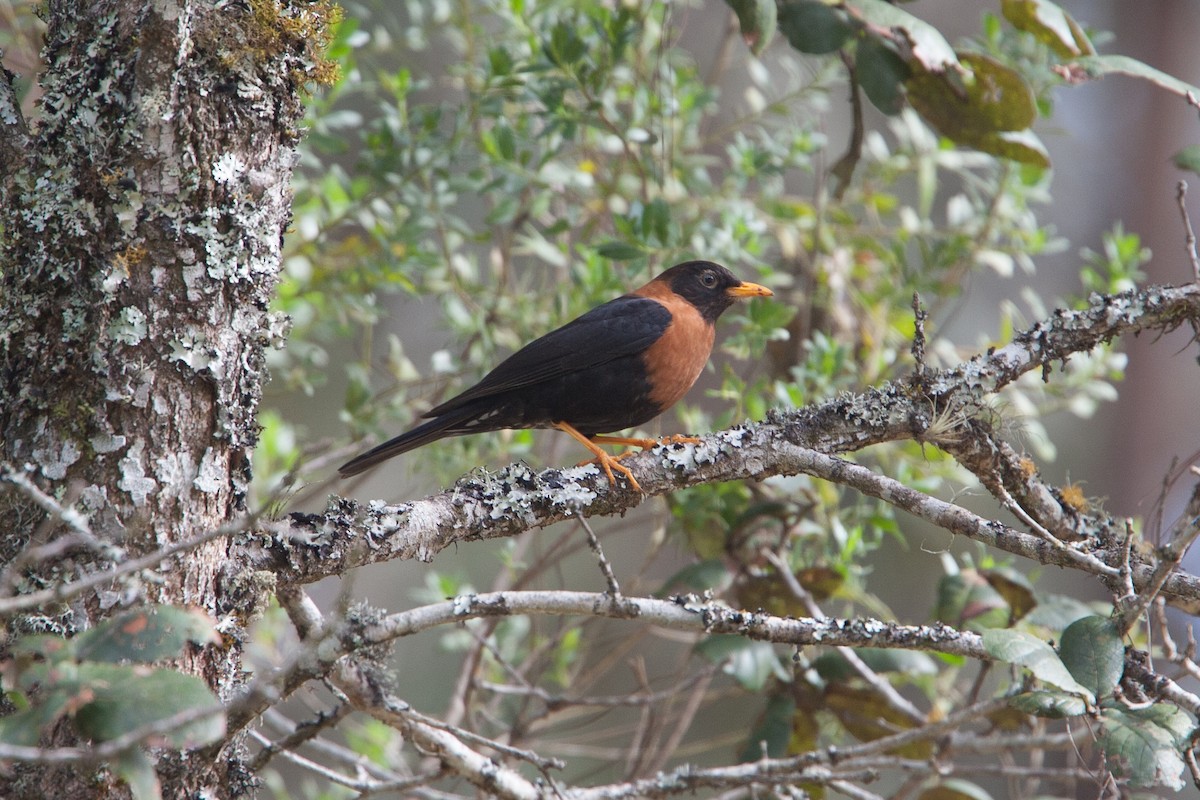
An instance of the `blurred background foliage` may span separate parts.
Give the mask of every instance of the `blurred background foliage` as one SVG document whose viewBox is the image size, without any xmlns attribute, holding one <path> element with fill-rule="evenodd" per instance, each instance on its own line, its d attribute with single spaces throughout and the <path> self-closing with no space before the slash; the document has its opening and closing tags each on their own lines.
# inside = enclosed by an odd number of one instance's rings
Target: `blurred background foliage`
<svg viewBox="0 0 1200 800">
<path fill-rule="evenodd" d="M 391 4 L 348 3 L 331 53 L 343 66 L 339 83 L 312 97 L 278 306 L 294 320 L 288 348 L 273 355 L 271 391 L 255 470 L 259 495 L 289 484 L 300 502 L 324 491 L 330 468 L 370 440 L 394 435 L 535 336 L 691 257 L 713 259 L 777 292 L 725 315 L 710 371 L 685 402 L 652 425 L 651 433 L 704 432 L 898 378 L 911 369 L 914 292 L 930 312 L 929 360 L 947 366 L 997 343 L 1056 306 L 1135 284 L 1149 255 L 1138 236 L 1117 225 L 1076 263 L 1077 283 L 1069 296 L 1041 296 L 1025 287 L 1043 257 L 1080 249 L 1043 220 L 1054 175 L 1046 149 L 1031 129 L 1067 85 L 1087 78 L 1062 66 L 1092 57 L 1095 75 L 1115 67 L 1094 52 L 1105 39 L 1046 2 L 972 4 L 976 33 L 951 45 L 936 27 L 880 0 L 821 2 L 627 3 L 440 0 Z M 642 548 L 621 577 L 627 590 L 712 592 L 737 606 L 805 616 L 814 608 L 797 600 L 793 580 L 829 615 L 895 618 L 894 601 L 874 580 L 880 547 L 907 539 L 889 506 L 828 484 L 801 477 L 695 487 L 666 498 L 666 509 L 616 522 L 601 532 Z M 755 692 L 738 710 L 748 723 L 687 752 L 693 760 L 734 747 L 748 758 L 804 749 L 844 737 L 871 738 L 913 721 L 865 726 L 845 710 L 887 706 L 827 656 L 797 656 L 739 640 L 697 651 L 729 673 L 717 703 Z M 920 593 L 926 616 L 967 628 L 1024 625 L 1049 638 L 1097 608 L 1079 599 L 1043 591 L 1014 565 L 976 547 L 925 554 L 941 570 Z M 477 650 L 480 686 L 508 682 L 514 664 L 530 685 L 585 688 L 599 683 L 611 636 L 579 634 L 604 623 L 510 619 L 448 634 L 441 644 L 450 651 Z M 440 441 L 386 466 L 368 494 L 398 500 L 449 485 L 462 473 L 523 459 L 537 466 L 569 464 L 583 456 L 555 433 L 512 432 Z M 1056 455 L 1043 421 L 1054 410 L 1088 418 L 1115 396 L 1126 358 L 1107 346 L 1069 363 L 1049 384 L 1032 375 L 996 400 L 997 413 L 1040 464 Z M 925 712 L 943 713 L 974 691 L 977 666 L 894 652 L 874 659 Z M 909 486 L 947 498 L 981 490 L 946 455 L 907 442 L 872 448 L 856 457 Z M 489 564 L 494 586 L 574 586 L 556 564 L 583 545 L 578 531 L 569 527 L 537 548 L 510 541 Z M 474 699 L 490 712 L 480 731 L 538 729 L 544 707 L 481 691 Z M 1002 283 L 996 330 L 956 324 L 968 288 L 980 280 Z M 426 584 L 408 599 L 439 599 L 472 588 L 464 575 L 424 569 Z M 343 397 L 338 426 L 313 424 L 303 398 Z M 715 20 L 716 38 L 693 35 L 701 20 Z"/>
</svg>

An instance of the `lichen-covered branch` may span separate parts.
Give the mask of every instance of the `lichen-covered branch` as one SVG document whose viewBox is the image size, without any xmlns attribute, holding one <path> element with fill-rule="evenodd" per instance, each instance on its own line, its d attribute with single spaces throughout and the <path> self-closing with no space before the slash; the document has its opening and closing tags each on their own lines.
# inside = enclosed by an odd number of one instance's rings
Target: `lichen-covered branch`
<svg viewBox="0 0 1200 800">
<path fill-rule="evenodd" d="M 794 411 L 771 413 L 765 421 L 711 434 L 698 445 L 669 444 L 626 460 L 649 497 L 701 483 L 802 473 L 847 485 L 956 533 L 1039 563 L 1079 569 L 1111 582 L 1118 576 L 1121 554 L 1109 532 L 1119 528 L 1111 519 L 1065 506 L 1010 447 L 995 439 L 985 398 L 1030 370 L 1042 369 L 1126 332 L 1169 329 L 1200 320 L 1200 287 L 1189 285 L 1094 297 L 1088 309 L 1059 312 L 1016 337 L 1013 343 L 947 370 L 925 370 L 910 383 L 897 382 Z M 448 491 L 399 505 L 334 498 L 323 515 L 293 515 L 290 524 L 249 545 L 256 565 L 271 570 L 283 584 L 311 582 L 358 565 L 394 559 L 429 559 L 450 544 L 512 535 L 573 517 L 618 514 L 639 504 L 645 498 L 623 487 L 613 491 L 595 467 L 537 471 L 515 464 L 496 473 L 466 476 Z M 1060 541 L 978 515 L 834 456 L 878 443 L 903 440 L 931 442 L 952 451 L 1006 504 L 1014 497 L 1028 516 L 1064 539 Z M 1176 570 L 1166 579 L 1164 594 L 1172 602 L 1189 608 L 1200 604 L 1200 578 Z M 1153 576 L 1154 564 L 1140 563 L 1132 566 L 1135 586 L 1144 586 Z M 952 410 L 960 421 L 950 430 L 935 427 L 934 418 Z M 1018 487 L 1011 496 L 1003 486 Z"/>
</svg>

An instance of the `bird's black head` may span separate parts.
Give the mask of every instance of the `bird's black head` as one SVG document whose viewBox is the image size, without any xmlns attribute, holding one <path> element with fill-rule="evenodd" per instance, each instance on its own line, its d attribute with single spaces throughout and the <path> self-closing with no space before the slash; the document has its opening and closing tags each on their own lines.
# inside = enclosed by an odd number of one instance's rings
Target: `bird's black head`
<svg viewBox="0 0 1200 800">
<path fill-rule="evenodd" d="M 741 281 L 723 266 L 709 261 L 698 260 L 682 263 L 672 267 L 654 279 L 666 283 L 672 291 L 681 296 L 697 308 L 707 322 L 712 323 L 739 298 L 772 296 L 772 291 L 760 285 Z"/>
</svg>

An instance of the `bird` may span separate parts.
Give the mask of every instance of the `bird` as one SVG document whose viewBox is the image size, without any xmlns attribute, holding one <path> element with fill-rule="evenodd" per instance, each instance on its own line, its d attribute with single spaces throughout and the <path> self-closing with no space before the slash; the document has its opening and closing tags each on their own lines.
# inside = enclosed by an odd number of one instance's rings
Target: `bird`
<svg viewBox="0 0 1200 800">
<path fill-rule="evenodd" d="M 443 438 L 506 429 L 555 428 L 581 442 L 594 457 L 586 463 L 599 463 L 613 488 L 617 483 L 613 470 L 623 475 L 634 490 L 643 492 L 631 470 L 618 462 L 634 450 L 611 456 L 599 444 L 648 448 L 660 443 L 699 442 L 693 437 L 675 435 L 661 440 L 601 435 L 643 425 L 675 404 L 692 387 L 709 359 L 715 338 L 715 322 L 737 299 L 772 296 L 773 292 L 764 286 L 739 280 L 726 267 L 707 260 L 692 260 L 672 266 L 638 289 L 596 307 L 517 350 L 473 386 L 422 414 L 428 421 L 365 452 L 338 467 L 342 478 L 356 475 L 388 459 Z"/>
</svg>

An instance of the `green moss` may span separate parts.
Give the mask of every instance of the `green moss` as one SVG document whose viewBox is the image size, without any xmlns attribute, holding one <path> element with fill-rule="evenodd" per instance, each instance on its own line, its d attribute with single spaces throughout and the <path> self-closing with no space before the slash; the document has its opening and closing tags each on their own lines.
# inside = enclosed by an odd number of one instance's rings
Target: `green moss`
<svg viewBox="0 0 1200 800">
<path fill-rule="evenodd" d="M 322 0 L 309 4 L 292 4 L 285 8 L 275 0 L 250 0 L 251 16 L 245 27 L 246 45 L 242 52 L 258 64 L 273 60 L 286 53 L 301 56 L 293 62 L 299 64 L 290 71 L 289 77 L 298 85 L 312 84 L 326 86 L 334 83 L 340 78 L 340 68 L 337 62 L 328 58 L 326 54 L 333 30 L 343 17 L 343 9 L 331 0 Z M 237 57 L 233 52 L 226 57 Z"/>
</svg>

